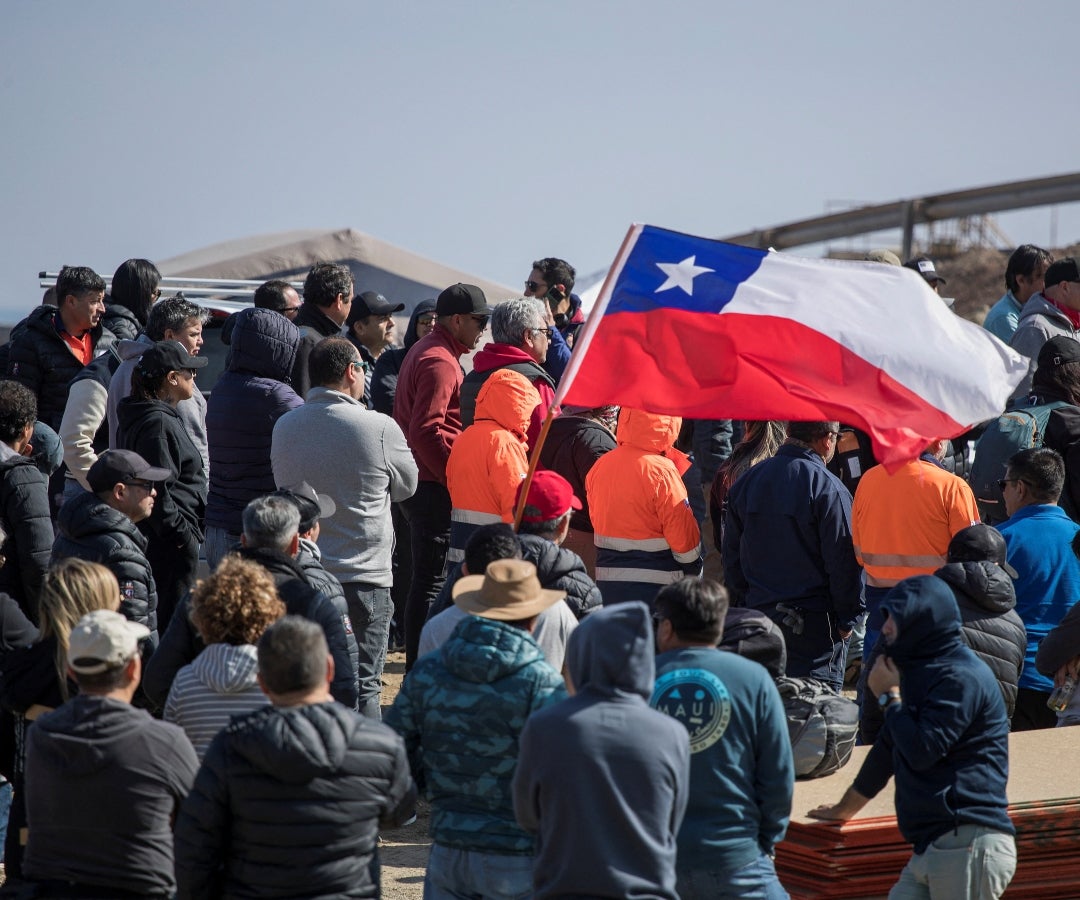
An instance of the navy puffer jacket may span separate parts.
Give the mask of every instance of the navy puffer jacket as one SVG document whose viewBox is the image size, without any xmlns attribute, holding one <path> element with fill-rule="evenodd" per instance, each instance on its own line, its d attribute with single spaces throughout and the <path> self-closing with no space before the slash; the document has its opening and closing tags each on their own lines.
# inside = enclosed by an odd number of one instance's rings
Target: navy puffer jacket
<svg viewBox="0 0 1080 900">
<path fill-rule="evenodd" d="M 299 343 L 299 330 L 283 315 L 266 309 L 248 308 L 235 316 L 226 370 L 217 382 L 207 404 L 207 430 L 211 467 L 205 524 L 240 534 L 242 510 L 252 499 L 274 491 L 276 487 L 270 461 L 272 434 L 277 419 L 303 402 L 288 383 Z"/>
</svg>

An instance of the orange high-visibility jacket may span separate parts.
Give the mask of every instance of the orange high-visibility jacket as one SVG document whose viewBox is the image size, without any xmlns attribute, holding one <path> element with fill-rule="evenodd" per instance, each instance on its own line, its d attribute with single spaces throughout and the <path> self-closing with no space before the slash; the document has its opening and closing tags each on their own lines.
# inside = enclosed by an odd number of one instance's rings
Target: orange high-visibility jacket
<svg viewBox="0 0 1080 900">
<path fill-rule="evenodd" d="M 447 484 L 452 504 L 449 561 L 461 561 L 468 536 L 480 525 L 501 521 L 512 522 L 517 491 L 528 470 L 527 432 L 532 412 L 540 402 L 538 390 L 522 375 L 509 370 L 498 370 L 487 379 L 478 394 L 474 422 L 459 435 L 451 450 L 447 466 Z"/>
<path fill-rule="evenodd" d="M 681 418 L 623 408 L 616 435 L 618 446 L 595 462 L 585 481 L 597 552 L 596 581 L 629 581 L 667 584 L 700 570 L 700 534 L 680 474 L 690 465 L 685 456 L 672 448 L 681 426 Z"/>
<path fill-rule="evenodd" d="M 892 475 L 881 465 L 869 469 L 859 482 L 852 505 L 852 531 L 855 553 L 866 574 L 866 584 L 873 587 L 890 587 L 910 576 L 933 573 L 945 563 L 948 544 L 956 532 L 980 521 L 973 492 L 964 480 L 925 459 L 918 459 L 905 464 Z"/>
</svg>

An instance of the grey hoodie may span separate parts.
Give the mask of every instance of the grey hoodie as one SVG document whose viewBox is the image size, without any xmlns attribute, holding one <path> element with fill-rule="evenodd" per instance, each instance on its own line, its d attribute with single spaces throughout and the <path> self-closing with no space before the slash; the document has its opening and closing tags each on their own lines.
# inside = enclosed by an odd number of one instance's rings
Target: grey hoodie
<svg viewBox="0 0 1080 900">
<path fill-rule="evenodd" d="M 194 661 L 179 671 L 170 690 L 163 714 L 164 719 L 183 728 L 201 761 L 213 738 L 234 717 L 248 713 L 270 702 L 257 683 L 257 655 L 255 646 L 217 643 L 206 647 Z"/>
<path fill-rule="evenodd" d="M 109 425 L 109 447 L 114 448 L 118 447 L 117 439 L 119 426 L 118 409 L 120 401 L 131 394 L 132 372 L 146 349 L 155 343 L 143 332 L 136 340 L 121 340 L 115 350 L 121 361 L 111 380 L 108 391 L 107 414 Z M 209 454 L 205 420 L 206 416 L 206 399 L 197 389 L 191 399 L 182 401 L 177 406 L 177 410 L 192 440 L 203 459 L 204 472 L 209 473 Z"/>
<path fill-rule="evenodd" d="M 648 707 L 655 671 L 653 637 L 649 609 L 641 602 L 627 602 L 598 609 L 583 620 L 569 640 L 567 664 L 576 695 L 530 716 L 522 735 L 513 788 L 516 819 L 524 829 L 539 833 L 534 871 L 535 898 L 562 896 L 677 898 L 675 887 L 676 836 L 688 801 L 690 753 L 688 732 L 681 723 Z"/>
<path fill-rule="evenodd" d="M 174 892 L 172 814 L 192 787 L 198 763 L 190 743 L 178 727 L 160 721 L 120 700 L 81 694 L 39 719 L 28 733 L 26 760 L 26 805 L 31 833 L 24 861 L 24 873 L 29 880 L 55 879 L 142 892 L 149 896 L 169 896 Z"/>
</svg>

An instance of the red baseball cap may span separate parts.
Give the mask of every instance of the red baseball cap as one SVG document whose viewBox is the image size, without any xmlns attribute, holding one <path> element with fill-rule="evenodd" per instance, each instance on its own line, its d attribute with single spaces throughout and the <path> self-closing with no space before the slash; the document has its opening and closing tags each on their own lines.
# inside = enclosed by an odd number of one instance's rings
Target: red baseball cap
<svg viewBox="0 0 1080 900">
<path fill-rule="evenodd" d="M 556 472 L 548 470 L 540 470 L 535 473 L 530 485 L 527 497 L 526 510 L 521 521 L 533 523 L 550 521 L 558 518 L 570 510 L 582 510 L 582 504 L 568 481 Z M 539 515 L 529 515 L 529 506 L 539 510 Z M 519 503 L 521 489 L 519 485 L 517 497 Z"/>
</svg>

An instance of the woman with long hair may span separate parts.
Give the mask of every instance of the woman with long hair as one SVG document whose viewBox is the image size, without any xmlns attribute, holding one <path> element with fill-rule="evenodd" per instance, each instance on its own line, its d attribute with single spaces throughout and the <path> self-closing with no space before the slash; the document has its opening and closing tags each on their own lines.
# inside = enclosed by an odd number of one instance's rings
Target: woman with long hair
<svg viewBox="0 0 1080 900">
<path fill-rule="evenodd" d="M 119 427 L 118 447 L 136 452 L 152 466 L 170 469 L 174 476 L 161 484 L 145 486 L 147 490 L 157 489 L 157 496 L 150 516 L 138 524 L 148 539 L 147 553 L 158 592 L 158 631 L 163 634 L 180 598 L 194 585 L 207 495 L 207 478 L 201 453 L 193 441 L 176 406 L 194 395 L 196 370 L 207 365 L 207 357 L 191 356 L 180 343 L 160 340 L 144 352 L 132 374 L 132 394 L 121 401 L 118 408 Z"/>
<path fill-rule="evenodd" d="M 285 614 L 285 607 L 279 596 L 272 576 L 262 565 L 231 554 L 223 560 L 213 574 L 197 583 L 191 599 L 191 619 L 206 646 L 196 659 L 178 672 L 168 695 L 163 718 L 180 726 L 190 739 L 201 761 L 214 736 L 234 717 L 251 711 L 270 702 L 257 683 L 257 642 L 268 626 Z"/>
<path fill-rule="evenodd" d="M 2 674 L 0 681 L 0 705 L 3 709 L 1 744 L 3 769 L 14 789 L 5 845 L 5 868 L 9 880 L 20 876 L 26 818 L 23 788 L 26 729 L 38 716 L 59 706 L 69 699 L 75 687 L 67 678 L 67 653 L 69 636 L 76 623 L 86 614 L 98 609 L 119 610 L 120 592 L 117 580 L 111 571 L 101 565 L 74 558 L 67 558 L 57 562 L 45 572 L 39 597 L 40 635 L 28 646 L 13 646 L 13 633 L 25 635 L 29 622 L 20 628 L 14 623 L 11 610 L 6 611 L 0 643 L 3 647 Z"/>
<path fill-rule="evenodd" d="M 161 273 L 151 261 L 139 258 L 127 260 L 120 265 L 113 276 L 102 324 L 120 340 L 133 340 L 145 329 L 151 307 L 160 295 Z"/>
<path fill-rule="evenodd" d="M 742 439 L 734 448 L 730 457 L 719 467 L 710 492 L 710 515 L 713 525 L 714 542 L 717 550 L 722 552 L 723 519 L 727 495 L 734 482 L 751 467 L 775 454 L 786 438 L 786 421 L 746 421 L 744 425 L 744 434 Z"/>
</svg>

